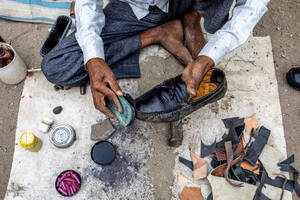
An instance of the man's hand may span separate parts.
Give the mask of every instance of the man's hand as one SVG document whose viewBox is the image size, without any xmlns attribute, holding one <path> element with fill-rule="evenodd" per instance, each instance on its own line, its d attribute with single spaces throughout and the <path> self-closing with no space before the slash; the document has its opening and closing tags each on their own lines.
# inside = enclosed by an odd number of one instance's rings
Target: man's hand
<svg viewBox="0 0 300 200">
<path fill-rule="evenodd" d="M 106 104 L 104 98 L 106 97 L 112 101 L 115 105 L 120 113 L 122 112 L 122 107 L 116 95 L 120 96 L 124 95 L 123 94 L 117 82 L 113 73 L 109 67 L 105 62 L 103 59 L 97 58 L 93 58 L 87 62 L 87 67 L 90 79 L 91 90 L 92 92 L 95 108 L 101 111 L 109 117 L 114 119 L 116 120 L 117 119 L 115 115 L 106 107 Z"/>
<path fill-rule="evenodd" d="M 195 97 L 200 83 L 205 75 L 214 65 L 214 61 L 210 58 L 206 56 L 199 56 L 197 59 L 187 65 L 187 66 L 184 70 L 182 77 L 183 81 L 184 81 L 187 87 L 187 90 L 190 95 L 190 98 Z"/>
</svg>

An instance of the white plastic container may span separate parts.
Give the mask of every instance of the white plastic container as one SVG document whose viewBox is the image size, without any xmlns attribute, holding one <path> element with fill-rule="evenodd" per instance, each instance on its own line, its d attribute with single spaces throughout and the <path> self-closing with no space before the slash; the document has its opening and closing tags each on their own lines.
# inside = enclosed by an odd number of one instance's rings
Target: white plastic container
<svg viewBox="0 0 300 200">
<path fill-rule="evenodd" d="M 12 61 L 7 65 L 3 67 L 0 68 L 0 80 L 5 83 L 8 84 L 17 84 L 24 80 L 26 76 L 27 72 L 27 68 L 25 64 L 22 59 L 21 59 L 17 53 L 9 44 L 3 43 L 0 42 L 0 45 L 5 45 L 12 49 L 14 53 L 14 57 Z"/>
<path fill-rule="evenodd" d="M 39 126 L 39 130 L 44 133 L 47 133 L 52 125 L 54 121 L 54 120 L 48 117 L 44 117 L 42 121 Z"/>
</svg>

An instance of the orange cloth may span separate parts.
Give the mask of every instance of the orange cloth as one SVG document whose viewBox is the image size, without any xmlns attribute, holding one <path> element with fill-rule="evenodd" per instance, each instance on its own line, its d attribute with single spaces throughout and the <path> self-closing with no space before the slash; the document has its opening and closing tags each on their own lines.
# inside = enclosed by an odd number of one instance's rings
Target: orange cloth
<svg viewBox="0 0 300 200">
<path fill-rule="evenodd" d="M 192 98 L 191 101 L 195 101 L 209 94 L 215 90 L 219 86 L 215 83 L 211 83 L 212 70 L 209 70 L 204 77 L 200 84 L 195 97 Z"/>
</svg>

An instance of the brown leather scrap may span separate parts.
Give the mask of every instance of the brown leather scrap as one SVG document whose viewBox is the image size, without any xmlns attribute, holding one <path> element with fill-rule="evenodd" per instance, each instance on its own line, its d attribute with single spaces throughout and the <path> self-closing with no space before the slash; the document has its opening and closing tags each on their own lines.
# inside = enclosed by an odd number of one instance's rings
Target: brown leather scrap
<svg viewBox="0 0 300 200">
<path fill-rule="evenodd" d="M 223 164 L 217 167 L 213 170 L 211 174 L 215 176 L 223 177 L 227 166 L 227 163 L 226 163 L 224 164 Z M 245 156 L 245 152 L 242 152 L 244 153 L 240 153 L 242 154 L 240 155 L 235 159 L 232 161 L 231 166 L 236 164 L 238 161 L 242 160 Z"/>
<path fill-rule="evenodd" d="M 192 185 L 190 186 L 195 187 L 201 188 L 199 187 L 201 186 L 194 183 L 185 177 L 181 174 L 178 174 L 177 181 L 178 186 Z"/>
<path fill-rule="evenodd" d="M 255 117 L 255 115 L 254 113 L 251 117 L 247 118 L 244 119 L 245 127 L 247 133 L 250 134 L 251 134 L 252 127 L 255 131 L 259 126 L 259 125 Z"/>
<path fill-rule="evenodd" d="M 224 149 L 220 148 L 216 148 L 216 156 L 218 161 L 220 161 L 227 160 L 226 155 L 226 151 L 225 153 Z M 241 141 L 237 146 L 234 152 L 234 155 L 237 156 L 241 153 L 244 147 L 243 148 L 243 144 Z"/>
<path fill-rule="evenodd" d="M 192 152 L 191 151 L 191 156 L 194 168 L 193 174 L 194 180 L 197 180 L 207 177 L 208 170 L 207 167 L 207 163 L 204 159 L 199 157 L 199 156 Z"/>
<path fill-rule="evenodd" d="M 229 170 L 232 165 L 233 161 L 233 154 L 232 147 L 232 143 L 231 141 L 227 141 L 226 143 L 225 141 L 225 145 L 227 160 L 227 164 L 224 174 L 226 181 L 231 185 L 235 187 L 241 187 L 244 185 L 241 183 L 237 184 L 232 182 L 229 178 L 228 176 L 229 174 Z"/>
<path fill-rule="evenodd" d="M 226 160 L 226 154 L 223 148 L 216 148 L 216 150 L 215 151 L 217 160 L 220 161 Z"/>
<path fill-rule="evenodd" d="M 201 189 L 197 187 L 185 187 L 182 192 L 179 196 L 180 200 L 204 200 L 204 199 L 201 193 Z"/>
</svg>

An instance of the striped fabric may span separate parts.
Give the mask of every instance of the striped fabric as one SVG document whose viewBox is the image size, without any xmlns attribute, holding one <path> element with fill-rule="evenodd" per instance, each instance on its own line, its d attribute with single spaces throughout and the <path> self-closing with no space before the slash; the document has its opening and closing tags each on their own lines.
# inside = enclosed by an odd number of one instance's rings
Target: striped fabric
<svg viewBox="0 0 300 200">
<path fill-rule="evenodd" d="M 47 1 L 43 0 L 0 0 L 0 18 L 17 21 L 21 21 L 41 23 L 50 23 L 50 24 L 54 23 L 56 18 L 61 15 L 65 15 L 69 16 L 70 10 L 71 0 L 58 1 L 52 0 Z"/>
</svg>

